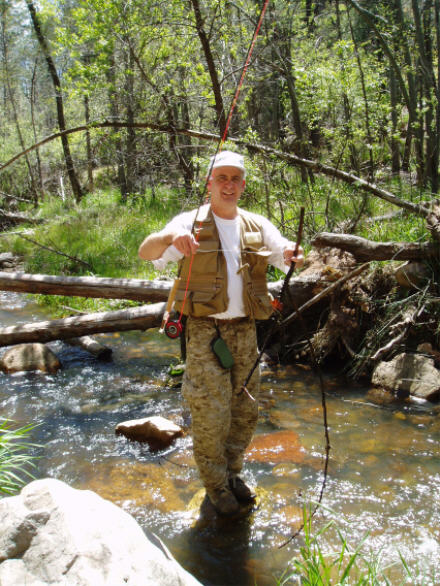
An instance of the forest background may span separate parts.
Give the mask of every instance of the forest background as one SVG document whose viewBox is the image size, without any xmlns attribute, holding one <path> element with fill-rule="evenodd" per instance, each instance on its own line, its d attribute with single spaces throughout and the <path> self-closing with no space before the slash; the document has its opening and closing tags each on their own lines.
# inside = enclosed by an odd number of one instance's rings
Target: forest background
<svg viewBox="0 0 440 586">
<path fill-rule="evenodd" d="M 153 268 L 137 259 L 137 247 L 144 237 L 180 210 L 196 206 L 203 198 L 208 159 L 218 146 L 263 3 L 245 0 L 151 2 L 146 0 L 1 0 L 0 28 L 1 76 L 0 212 L 5 228 L 0 248 L 25 255 L 26 268 L 32 272 L 154 278 Z M 242 206 L 267 215 L 290 239 L 295 237 L 299 207 L 306 206 L 305 247 L 319 231 L 347 232 L 378 240 L 424 241 L 429 237 L 424 210 L 436 202 L 439 186 L 440 88 L 440 0 L 330 1 L 274 1 L 270 1 L 231 124 L 227 147 L 246 153 L 250 165 Z M 64 300 L 63 304 L 88 310 L 117 302 Z M 18 211 L 46 222 L 29 230 L 29 223 L 16 225 Z"/>
<path fill-rule="evenodd" d="M 137 247 L 147 234 L 162 227 L 175 213 L 198 205 L 203 200 L 207 162 L 219 143 L 262 5 L 261 0 L 0 0 L 0 251 L 19 253 L 28 272 L 48 274 L 156 278 L 151 265 L 138 260 Z M 436 237 L 424 211 L 436 207 L 439 189 L 440 101 L 440 0 L 302 0 L 292 1 L 270 0 L 232 121 L 226 146 L 247 155 L 248 175 L 242 206 L 267 215 L 288 238 L 295 238 L 300 206 L 306 207 L 304 246 L 308 252 L 313 238 L 322 231 L 356 234 L 377 241 L 423 242 Z M 438 260 L 429 259 L 430 283 L 415 295 L 383 288 L 381 296 L 357 309 L 367 327 L 378 324 L 352 347 L 359 359 L 352 372 L 360 373 L 365 360 L 381 359 L 390 333 L 396 334 L 409 303 L 424 337 L 439 347 Z M 58 315 L 126 306 L 128 301 L 39 296 Z M 0 424 L 0 463 L 3 467 L 0 487 L 17 490 L 13 477 L 5 475 L 5 437 L 6 423 Z M 11 464 L 15 471 L 22 463 L 20 454 Z M 406 333 L 415 324 L 403 321 Z M 397 335 L 394 352 L 404 340 Z"/>
</svg>

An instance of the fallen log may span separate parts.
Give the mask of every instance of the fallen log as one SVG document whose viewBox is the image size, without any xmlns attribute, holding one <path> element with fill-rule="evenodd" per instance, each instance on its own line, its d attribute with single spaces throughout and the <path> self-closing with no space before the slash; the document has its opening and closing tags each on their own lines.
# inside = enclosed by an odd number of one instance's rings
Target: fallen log
<svg viewBox="0 0 440 586">
<path fill-rule="evenodd" d="M 38 341 L 43 343 L 59 339 L 65 340 L 92 334 L 116 331 L 143 330 L 160 326 L 166 303 L 162 302 L 123 310 L 87 314 L 49 321 L 37 322 L 23 325 L 4 328 L 0 328 L 0 347 L 22 343 Z M 316 288 L 322 286 L 325 281 L 321 280 L 318 273 L 310 275 L 306 278 L 297 277 L 291 281 L 289 288 L 297 303 L 302 304 L 313 295 Z M 152 289 L 152 295 L 162 295 L 166 300 L 171 282 L 152 282 L 146 281 L 143 283 L 160 285 L 158 290 Z M 282 281 L 269 283 L 269 289 L 274 296 L 281 290 Z M 72 284 L 72 290 L 69 286 L 64 290 L 64 294 L 71 295 L 76 286 Z M 6 281 L 9 285 L 20 281 Z M 116 281 L 136 281 L 130 280 L 116 279 Z M 85 277 L 69 279 L 89 279 Z M 9 273 L 0 273 L 2 276 Z"/>
<path fill-rule="evenodd" d="M 421 260 L 440 256 L 440 243 L 432 242 L 423 242 L 419 243 L 411 242 L 375 242 L 362 237 L 346 234 L 340 234 L 323 232 L 314 237 L 312 242 L 312 246 L 319 248 L 329 247 L 343 250 L 350 253 L 359 261 L 384 260 Z"/>
<path fill-rule="evenodd" d="M 158 302 L 167 300 L 173 281 L 153 281 L 137 279 L 126 279 L 91 277 L 72 277 L 16 272 L 0 272 L 0 290 L 36 294 L 48 294 L 113 299 L 126 299 L 144 302 Z M 291 280 L 289 286 L 291 294 L 301 303 L 309 297 L 317 279 L 310 275 L 307 279 L 297 277 Z M 268 283 L 269 290 L 274 297 L 280 292 L 282 281 Z"/>
<path fill-rule="evenodd" d="M 276 150 L 266 145 L 258 144 L 254 142 L 250 143 L 246 140 L 229 137 L 229 140 L 243 147 L 247 148 L 249 152 L 257 152 L 286 161 L 288 164 L 311 170 L 341 180 L 366 191 L 392 204 L 424 217 L 429 214 L 429 208 L 400 198 L 375 184 L 370 183 L 358 176 L 324 164 L 318 161 L 301 158 L 294 154 Z M 189 136 L 201 140 L 209 140 L 217 144 L 221 136 L 205 132 L 191 130 L 187 128 L 177 128 L 173 125 L 162 125 L 155 122 L 135 122 L 131 123 L 107 120 L 103 122 L 94 122 L 88 125 L 83 125 L 58 132 L 43 139 L 22 151 L 0 165 L 0 173 L 19 158 L 51 141 L 74 133 L 87 131 L 91 129 L 104 128 L 143 128 L 160 132 Z"/>
<path fill-rule="evenodd" d="M 0 346 L 4 346 L 37 341 L 42 343 L 60 339 L 64 339 L 83 336 L 92 333 L 100 333 L 133 330 L 143 330 L 160 326 L 162 317 L 165 307 L 165 302 L 110 312 L 102 312 L 54 320 L 30 323 L 23 325 L 0 328 Z"/>
<path fill-rule="evenodd" d="M 72 277 L 16 272 L 0 272 L 0 290 L 40 294 L 48 294 L 113 299 L 127 299 L 144 302 L 148 301 L 153 302 L 165 301 L 168 297 L 171 281 L 151 281 L 139 279 L 125 279 L 90 277 Z"/>
<path fill-rule="evenodd" d="M 26 223 L 37 224 L 42 223 L 43 220 L 40 218 L 33 218 L 29 216 L 24 214 L 7 212 L 4 210 L 0 210 L 0 219 L 3 219 L 13 223 Z"/>
</svg>

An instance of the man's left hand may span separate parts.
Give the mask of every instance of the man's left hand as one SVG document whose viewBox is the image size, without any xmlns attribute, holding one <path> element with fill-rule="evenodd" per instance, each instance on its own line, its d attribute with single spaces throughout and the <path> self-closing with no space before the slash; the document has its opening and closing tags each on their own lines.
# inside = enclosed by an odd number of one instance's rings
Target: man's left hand
<svg viewBox="0 0 440 586">
<path fill-rule="evenodd" d="M 286 265 L 291 265 L 292 262 L 295 263 L 295 268 L 299 269 L 303 266 L 304 262 L 304 253 L 303 248 L 299 245 L 297 254 L 295 256 L 295 249 L 296 247 L 295 243 L 291 243 L 284 251 L 284 261 Z"/>
</svg>

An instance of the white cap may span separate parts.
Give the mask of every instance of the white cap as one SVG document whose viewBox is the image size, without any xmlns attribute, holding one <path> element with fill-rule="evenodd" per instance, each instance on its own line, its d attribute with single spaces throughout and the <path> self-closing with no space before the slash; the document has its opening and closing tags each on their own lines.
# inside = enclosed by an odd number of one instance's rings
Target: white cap
<svg viewBox="0 0 440 586">
<path fill-rule="evenodd" d="M 223 151 L 210 158 L 210 164 L 208 168 L 208 172 L 216 168 L 221 167 L 228 166 L 235 167 L 239 169 L 243 172 L 243 179 L 246 174 L 244 163 L 244 157 L 237 153 L 230 151 Z"/>
</svg>

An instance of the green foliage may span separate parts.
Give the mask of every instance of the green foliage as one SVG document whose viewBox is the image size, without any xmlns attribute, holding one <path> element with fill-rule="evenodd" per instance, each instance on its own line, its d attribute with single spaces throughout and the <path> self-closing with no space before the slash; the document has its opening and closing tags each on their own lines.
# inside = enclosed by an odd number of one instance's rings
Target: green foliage
<svg viewBox="0 0 440 586">
<path fill-rule="evenodd" d="M 84 197 L 79 205 L 70 203 L 70 207 L 58 199 L 47 200 L 41 207 L 41 215 L 46 221 L 43 225 L 36 227 L 31 241 L 19 236 L 16 230 L 9 236 L 5 235 L 0 239 L 0 243 L 5 249 L 24 256 L 25 270 L 35 273 L 66 275 L 89 275 L 119 278 L 138 278 L 153 279 L 156 274 L 151 263 L 146 263 L 139 258 L 137 253 L 139 245 L 150 232 L 160 230 L 171 217 L 180 211 L 179 194 L 170 190 L 160 191 L 153 200 L 150 194 L 130 196 L 125 204 L 121 203 L 120 194 L 115 190 L 95 192 Z M 89 311 L 99 311 L 107 309 L 118 309 L 133 304 L 127 301 L 88 299 L 40 295 L 38 301 L 51 308 L 54 313 L 64 315 L 67 308 Z"/>
<path fill-rule="evenodd" d="M 426 585 L 434 583 L 425 580 L 432 572 L 426 568 L 417 573 L 411 570 L 399 552 L 399 559 L 392 563 L 383 563 L 381 552 L 365 551 L 365 544 L 368 534 L 364 535 L 357 546 L 353 547 L 348 541 L 346 533 L 340 527 L 342 518 L 332 511 L 325 509 L 333 518 L 315 531 L 313 525 L 311 512 L 304 506 L 303 517 L 303 544 L 300 548 L 299 555 L 291 561 L 290 566 L 276 583 L 279 586 L 285 586 L 289 584 L 300 584 L 304 586 L 381 586 L 385 585 L 402 586 L 407 583 Z M 330 548 L 328 544 L 329 538 L 339 543 L 339 547 Z M 397 583 L 396 576 L 400 577 Z"/>
<path fill-rule="evenodd" d="M 15 493 L 27 480 L 34 479 L 29 469 L 33 466 L 32 457 L 28 455 L 28 450 L 36 445 L 27 441 L 31 432 L 35 427 L 35 425 L 30 425 L 17 428 L 12 427 L 13 422 L 4 418 L 0 418 L 0 494 L 5 494 L 10 495 Z"/>
<path fill-rule="evenodd" d="M 67 208 L 63 203 L 49 203 L 43 206 L 41 212 L 42 217 L 52 218 L 50 222 L 35 229 L 31 239 L 52 250 L 39 247 L 16 237 L 14 250 L 27 250 L 26 259 L 27 269 L 32 272 L 50 274 L 75 274 L 120 277 L 130 275 L 147 276 L 145 265 L 137 256 L 137 248 L 148 233 L 158 228 L 177 206 L 176 200 L 172 197 L 164 204 L 158 199 L 153 201 L 147 196 L 137 196 L 130 199 L 127 205 L 121 205 L 120 196 L 116 190 L 104 192 L 96 192 L 83 198 L 80 204 Z"/>
</svg>

